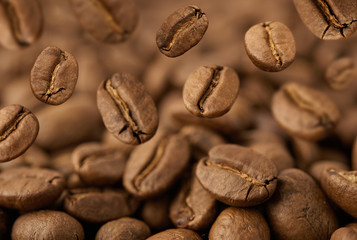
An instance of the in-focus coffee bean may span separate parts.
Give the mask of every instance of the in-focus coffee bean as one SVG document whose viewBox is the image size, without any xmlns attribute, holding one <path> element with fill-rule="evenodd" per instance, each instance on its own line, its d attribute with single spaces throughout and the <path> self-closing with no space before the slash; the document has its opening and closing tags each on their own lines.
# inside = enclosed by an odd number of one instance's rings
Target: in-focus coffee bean
<svg viewBox="0 0 357 240">
<path fill-rule="evenodd" d="M 296 50 L 294 37 L 290 30 L 287 26 L 280 22 L 264 22 L 253 26 L 246 32 L 244 42 L 246 51 L 249 57 L 254 64 L 262 70 L 271 72 L 275 72 L 283 70 L 289 66 L 293 61 L 295 57 Z"/>
<path fill-rule="evenodd" d="M 119 181 L 123 174 L 125 166 L 126 159 L 121 151 L 115 149 L 104 145 L 99 143 L 85 143 L 76 147 L 72 155 L 72 162 L 74 169 L 79 175 L 82 180 L 86 183 L 92 186 L 100 186 L 111 185 Z"/>
<path fill-rule="evenodd" d="M 321 174 L 320 179 L 320 183 L 322 188 L 329 198 L 345 211 L 347 213 L 356 218 L 357 218 L 357 171 L 347 171 L 335 169 L 325 169 Z"/>
<path fill-rule="evenodd" d="M 324 195 L 314 180 L 306 173 L 298 169 L 291 168 L 283 170 L 278 176 L 279 180 L 277 190 L 273 197 L 267 203 L 267 214 L 273 237 L 278 240 L 313 239 L 329 239 L 334 230 L 339 226 L 336 218 Z"/>
<path fill-rule="evenodd" d="M 239 78 L 236 72 L 231 67 L 217 66 L 213 65 L 211 66 L 204 66 L 200 67 L 190 74 L 190 75 L 186 81 L 183 90 L 183 99 L 186 109 L 194 115 L 201 117 L 218 117 L 228 112 L 238 96 L 239 86 Z"/>
<path fill-rule="evenodd" d="M 156 107 L 154 102 L 150 95 L 146 91 L 142 83 L 138 81 L 135 77 L 129 74 L 121 73 L 116 73 L 110 78 L 102 82 L 99 87 L 97 93 L 97 105 L 102 117 L 104 123 L 109 132 L 110 132 L 118 139 L 126 143 L 133 144 L 141 144 L 152 138 L 156 131 L 158 126 L 158 116 Z"/>
<path fill-rule="evenodd" d="M 98 231 L 96 235 L 95 240 L 129 240 L 127 239 L 143 240 L 147 239 L 150 235 L 150 229 L 146 223 L 137 219 L 128 217 L 124 217 L 119 219 L 108 222 L 101 227 Z"/>
<path fill-rule="evenodd" d="M 37 41 L 40 36 L 42 32 L 43 24 L 43 17 L 41 8 L 40 4 L 38 0 L 2 0 L 0 3 L 0 32 L 2 33 L 0 36 L 0 44 L 7 48 L 12 49 L 16 49 L 28 46 L 32 44 Z"/>
<path fill-rule="evenodd" d="M 136 28 L 138 21 L 138 9 L 134 0 L 90 0 L 92 1 L 84 0 L 71 0 L 73 10 L 82 26 L 85 30 L 97 40 L 107 43 L 119 43 L 126 40 Z"/>
<path fill-rule="evenodd" d="M 13 226 L 11 235 L 11 239 L 16 240 L 25 240 L 32 239 L 36 240 L 43 239 L 59 240 L 63 239 L 74 240 L 84 240 L 84 231 L 82 225 L 74 218 L 67 214 L 63 212 L 50 210 L 42 210 L 24 214 L 17 218 Z"/>
<path fill-rule="evenodd" d="M 178 134 L 171 134 L 173 135 L 162 136 L 158 136 L 154 139 L 146 144 L 137 147 L 131 154 L 125 169 L 123 179 L 123 184 L 127 191 L 138 197 L 147 198 L 157 195 L 164 192 L 170 188 L 175 182 L 185 169 L 189 162 L 190 150 L 187 140 L 182 136 Z"/>
<path fill-rule="evenodd" d="M 35 115 L 26 108 L 20 105 L 14 104 L 0 109 L 0 162 L 5 162 L 13 159 L 24 153 L 32 144 L 35 140 L 37 136 L 39 129 L 39 124 L 37 119 Z"/>
<path fill-rule="evenodd" d="M 160 52 L 169 57 L 176 57 L 181 55 L 196 45 L 197 45 L 205 33 L 208 27 L 208 19 L 206 15 L 199 7 L 195 6 L 187 6 L 181 8 L 177 10 L 168 17 L 163 23 L 159 29 L 156 34 L 156 42 Z"/>
<path fill-rule="evenodd" d="M 61 194 L 65 186 L 65 180 L 62 174 L 56 171 L 47 169 L 33 168 L 20 167 L 5 170 L 0 173 L 0 206 L 12 209 L 23 210 L 33 210 L 46 207 L 55 201 Z"/>
<path fill-rule="evenodd" d="M 356 31 L 357 27 L 357 5 L 356 1 L 352 0 L 347 0 L 343 1 L 337 0 L 293 0 L 294 4 L 299 14 L 301 19 L 310 31 L 316 36 L 321 39 L 326 40 L 335 40 L 342 39 L 346 38 L 350 36 Z"/>
<path fill-rule="evenodd" d="M 262 155 L 248 148 L 232 144 L 224 144 L 213 147 L 209 152 L 209 156 L 200 160 L 196 170 L 196 175 L 202 186 L 214 196 L 218 200 L 231 206 L 244 207 L 258 205 L 268 200 L 274 193 L 277 183 L 277 170 L 273 162 Z"/>
<path fill-rule="evenodd" d="M 53 105 L 58 105 L 68 100 L 71 96 L 74 90 L 78 77 L 78 67 L 76 59 L 71 54 L 56 47 L 46 47 L 37 58 L 31 71 L 30 86 L 35 97 L 41 101 Z"/>
<path fill-rule="evenodd" d="M 330 98 L 322 92 L 298 83 L 286 83 L 274 95 L 272 101 L 272 111 L 275 118 L 282 128 L 292 135 L 308 140 L 319 140 L 327 136 L 336 125 L 340 116 L 338 108 Z"/>
<path fill-rule="evenodd" d="M 209 240 L 240 240 L 251 239 L 270 240 L 270 232 L 269 227 L 266 221 L 263 216 L 258 210 L 249 208 L 239 208 L 229 207 L 222 211 L 217 218 L 211 228 L 209 232 Z"/>
<path fill-rule="evenodd" d="M 169 229 L 164 231 L 151 236 L 152 237 L 147 238 L 147 240 L 175 240 L 179 239 L 192 240 L 202 240 L 202 239 L 196 232 L 186 229 Z"/>
<path fill-rule="evenodd" d="M 355 80 L 356 82 L 357 72 L 357 66 L 352 58 L 346 58 L 348 57 L 344 58 L 341 58 L 334 61 L 330 64 L 326 70 L 325 75 L 325 79 L 328 84 L 332 89 L 337 90 L 343 90 L 347 88 L 352 85 Z"/>
</svg>

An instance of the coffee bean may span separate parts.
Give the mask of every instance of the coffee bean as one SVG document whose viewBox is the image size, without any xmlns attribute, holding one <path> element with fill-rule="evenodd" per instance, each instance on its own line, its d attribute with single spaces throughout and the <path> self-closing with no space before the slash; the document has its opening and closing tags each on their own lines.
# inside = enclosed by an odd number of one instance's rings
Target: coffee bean
<svg viewBox="0 0 357 240">
<path fill-rule="evenodd" d="M 334 160 L 326 160 L 324 161 L 319 161 L 312 164 L 309 169 L 308 173 L 318 181 L 320 181 L 320 178 L 322 174 L 324 171 L 332 168 L 342 170 L 348 171 L 349 169 L 349 168 L 345 163 Z"/>
<path fill-rule="evenodd" d="M 278 184 L 277 191 L 267 204 L 267 215 L 269 220 L 269 224 L 273 233 L 274 239 L 282 239 L 286 240 L 293 239 L 329 239 L 334 230 L 338 227 L 338 224 L 334 214 L 331 208 L 328 204 L 322 192 L 314 180 L 307 174 L 301 170 L 292 168 L 284 170 L 278 176 L 279 180 Z"/>
<path fill-rule="evenodd" d="M 63 212 L 56 211 L 50 210 L 42 210 L 25 214 L 16 219 L 12 229 L 11 239 L 16 240 L 25 240 L 30 239 L 37 240 L 46 239 L 59 240 L 63 239 L 74 240 L 84 240 L 84 231 L 82 225 L 75 219 L 67 214 Z"/>
<path fill-rule="evenodd" d="M 239 79 L 237 74 L 232 68 L 219 66 L 203 66 L 195 70 L 188 78 L 185 83 L 183 90 L 183 98 L 186 109 L 194 115 L 201 117 L 218 117 L 228 112 L 238 96 L 239 86 Z"/>
<path fill-rule="evenodd" d="M 216 214 L 216 201 L 214 197 L 208 192 L 203 188 L 197 179 L 193 171 L 191 175 L 190 179 L 185 178 L 179 191 L 174 199 L 171 204 L 170 209 L 170 217 L 175 226 L 179 228 L 186 228 L 194 230 L 201 230 L 209 227 L 212 223 Z"/>
<path fill-rule="evenodd" d="M 97 40 L 107 43 L 119 43 L 125 41 L 135 29 L 138 22 L 138 9 L 134 0 L 95 0 L 91 1 L 83 0 L 71 0 L 73 9 L 79 21 L 84 29 Z"/>
<path fill-rule="evenodd" d="M 275 190 L 277 182 L 277 170 L 273 162 L 258 153 L 247 148 L 231 144 L 225 144 L 216 146 L 209 151 L 209 156 L 200 160 L 196 170 L 196 176 L 204 188 L 212 194 L 218 200 L 231 206 L 237 206 L 241 207 L 254 206 L 262 203 L 268 200 L 273 194 Z"/>
<path fill-rule="evenodd" d="M 357 226 L 353 227 L 350 227 L 346 226 L 338 229 L 333 233 L 330 240 L 350 240 L 357 239 Z"/>
<path fill-rule="evenodd" d="M 188 164 L 190 155 L 188 142 L 183 136 L 177 134 L 173 135 L 163 136 L 158 136 L 154 139 L 146 144 L 137 147 L 131 154 L 126 166 L 123 178 L 123 184 L 127 191 L 138 197 L 147 198 L 160 194 L 167 190 L 172 186 Z"/>
<path fill-rule="evenodd" d="M 56 105 L 62 104 L 70 98 L 74 90 L 78 76 L 78 67 L 76 59 L 71 54 L 56 47 L 46 47 L 37 58 L 31 71 L 31 75 L 30 84 L 32 91 L 36 98 L 45 103 Z"/>
<path fill-rule="evenodd" d="M 65 199 L 63 206 L 66 212 L 75 217 L 84 221 L 94 223 L 100 223 L 105 222 L 133 214 L 136 210 L 138 206 L 138 200 L 137 200 L 124 191 L 121 190 L 107 189 L 102 190 L 98 189 L 72 189 L 69 194 Z"/>
<path fill-rule="evenodd" d="M 293 0 L 294 4 L 299 14 L 301 19 L 310 31 L 316 36 L 321 39 L 326 40 L 335 40 L 342 39 L 346 38 L 350 36 L 356 31 L 357 27 L 357 3 L 352 0 L 341 1 L 337 0 Z"/>
<path fill-rule="evenodd" d="M 141 209 L 141 216 L 144 221 L 149 225 L 151 229 L 160 230 L 164 230 L 169 228 L 173 225 L 172 224 L 169 217 L 169 205 L 171 198 L 166 194 L 153 199 L 149 199 L 144 202 Z"/>
<path fill-rule="evenodd" d="M 13 159 L 24 153 L 32 144 L 35 140 L 37 136 L 39 129 L 39 124 L 36 116 L 32 113 L 26 108 L 20 105 L 14 104 L 0 109 L 0 162 L 5 162 Z"/>
<path fill-rule="evenodd" d="M 103 121 L 107 129 L 117 138 L 125 143 L 134 144 L 141 144 L 152 138 L 155 133 L 158 126 L 158 117 L 156 107 L 154 101 L 144 88 L 143 84 L 131 75 L 129 74 L 117 73 L 110 78 L 102 82 L 97 91 L 97 102 L 98 108 L 102 116 Z"/>
<path fill-rule="evenodd" d="M 147 224 L 142 221 L 138 220 L 134 218 L 125 217 L 119 219 L 108 222 L 101 227 L 97 233 L 95 239 L 98 240 L 129 240 L 127 239 L 143 240 L 147 239 L 150 235 L 150 229 Z"/>
<path fill-rule="evenodd" d="M 0 189 L 0 206 L 13 209 L 24 210 L 32 210 L 45 207 L 52 203 L 59 197 L 63 190 L 65 185 L 64 177 L 59 172 L 51 170 L 36 168 L 28 168 L 22 167 L 20 168 L 14 168 L 5 170 L 0 173 L 0 185 L 2 186 Z"/>
<path fill-rule="evenodd" d="M 2 33 L 0 37 L 0 44 L 9 49 L 16 49 L 28 46 L 32 44 L 37 41 L 40 36 L 42 32 L 43 22 L 43 17 L 40 4 L 37 0 L 5 0 L 0 2 L 0 32 Z"/>
<path fill-rule="evenodd" d="M 239 208 L 229 207 L 222 211 L 212 226 L 209 233 L 209 239 L 214 240 L 218 240 L 222 239 L 229 240 L 257 239 L 266 240 L 270 240 L 270 231 L 267 223 L 263 216 L 259 211 L 255 209 L 246 208 Z"/>
<path fill-rule="evenodd" d="M 298 83 L 288 83 L 283 85 L 278 92 L 276 92 L 272 100 L 272 111 L 275 118 L 282 128 L 292 135 L 308 140 L 318 140 L 327 136 L 336 125 L 339 119 L 339 111 L 336 105 L 326 95 L 319 91 Z"/>
<path fill-rule="evenodd" d="M 320 183 L 322 188 L 329 198 L 345 211 L 347 213 L 356 218 L 357 218 L 357 204 L 356 206 L 357 198 L 357 171 L 348 171 L 333 169 L 325 169 L 321 174 L 320 179 Z"/>
<path fill-rule="evenodd" d="M 160 52 L 169 57 L 176 57 L 181 55 L 196 45 L 197 45 L 205 33 L 208 27 L 208 19 L 205 13 L 203 13 L 199 7 L 193 5 L 180 8 L 170 15 L 163 23 L 159 29 L 156 34 L 156 42 Z"/>
<path fill-rule="evenodd" d="M 152 237 L 147 238 L 147 240 L 175 240 L 179 239 L 192 240 L 202 240 L 202 239 L 198 234 L 193 231 L 186 229 L 169 229 L 164 231 L 151 236 Z"/>
<path fill-rule="evenodd" d="M 82 180 L 86 183 L 92 186 L 97 186 L 110 185 L 115 183 L 119 181 L 123 174 L 125 166 L 126 159 L 122 153 L 116 149 L 105 146 L 99 143 L 84 143 L 84 144 L 77 146 L 72 155 L 72 163 L 76 172 L 77 172 Z"/>
<path fill-rule="evenodd" d="M 246 32 L 244 42 L 246 51 L 249 57 L 254 64 L 261 69 L 265 71 L 273 72 L 277 72 L 285 69 L 294 61 L 296 50 L 294 37 L 289 28 L 283 24 L 279 22 L 264 22 L 253 26 Z"/>
<path fill-rule="evenodd" d="M 335 90 L 343 90 L 349 87 L 353 82 L 357 76 L 357 67 L 354 62 L 353 59 L 349 58 L 340 58 L 331 63 L 326 70 L 325 75 L 325 79 L 330 87 L 331 88 Z"/>
</svg>

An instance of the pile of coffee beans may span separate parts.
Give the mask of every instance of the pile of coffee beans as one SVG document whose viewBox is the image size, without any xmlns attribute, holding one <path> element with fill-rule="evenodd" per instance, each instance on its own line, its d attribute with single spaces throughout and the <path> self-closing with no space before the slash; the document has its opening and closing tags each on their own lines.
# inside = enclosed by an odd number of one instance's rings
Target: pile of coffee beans
<svg viewBox="0 0 357 240">
<path fill-rule="evenodd" d="M 178 240 L 270 240 L 357 240 L 357 0 L 227 0 L 223 1 L 191 0 L 170 1 L 162 0 L 0 0 L 0 137 L 0 240 L 71 240 Z"/>
</svg>

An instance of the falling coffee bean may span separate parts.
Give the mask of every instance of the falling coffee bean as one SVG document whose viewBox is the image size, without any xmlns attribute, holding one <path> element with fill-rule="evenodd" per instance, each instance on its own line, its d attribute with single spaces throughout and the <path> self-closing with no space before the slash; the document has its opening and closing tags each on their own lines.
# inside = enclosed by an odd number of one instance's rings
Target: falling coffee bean
<svg viewBox="0 0 357 240">
<path fill-rule="evenodd" d="M 37 58 L 31 71 L 30 86 L 36 98 L 45 103 L 56 105 L 62 104 L 70 98 L 74 90 L 78 76 L 78 67 L 76 59 L 71 54 L 56 47 L 46 47 Z"/>
<path fill-rule="evenodd" d="M 265 71 L 274 72 L 283 70 L 289 66 L 293 61 L 295 57 L 296 50 L 294 37 L 289 28 L 283 24 L 279 22 L 265 22 L 252 26 L 246 33 L 244 42 L 246 51 L 249 57 L 256 66 Z"/>
<path fill-rule="evenodd" d="M 183 98 L 186 109 L 194 115 L 202 117 L 218 117 L 228 112 L 238 96 L 239 86 L 240 82 L 237 74 L 232 68 L 219 66 L 202 66 L 195 70 L 188 78 L 185 83 L 183 90 Z"/>
<path fill-rule="evenodd" d="M 169 57 L 176 57 L 181 55 L 196 45 L 197 45 L 205 33 L 208 27 L 208 19 L 205 13 L 203 13 L 199 7 L 195 6 L 186 6 L 188 7 L 183 7 L 177 10 L 168 17 L 164 22 L 159 29 L 156 34 L 156 42 L 159 49 L 163 54 Z"/>
<path fill-rule="evenodd" d="M 152 138 L 156 131 L 158 126 L 158 116 L 156 107 L 154 102 L 150 95 L 146 91 L 142 83 L 138 81 L 135 77 L 129 74 L 117 73 L 110 78 L 102 82 L 99 87 L 97 93 L 97 105 L 105 125 L 109 132 L 111 132 L 115 137 L 123 142 L 131 144 L 141 144 Z"/>
<path fill-rule="evenodd" d="M 5 162 L 13 159 L 24 153 L 32 144 L 35 140 L 37 136 L 39 129 L 39 124 L 36 116 L 23 106 L 19 105 L 11 105 L 0 109 L 0 162 Z"/>
</svg>

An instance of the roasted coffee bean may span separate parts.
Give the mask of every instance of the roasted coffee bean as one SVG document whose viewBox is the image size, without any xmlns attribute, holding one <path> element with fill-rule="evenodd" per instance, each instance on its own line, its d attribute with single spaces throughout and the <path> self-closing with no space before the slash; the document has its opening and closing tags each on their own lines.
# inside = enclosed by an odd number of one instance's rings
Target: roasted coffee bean
<svg viewBox="0 0 357 240">
<path fill-rule="evenodd" d="M 262 155 L 249 149 L 238 145 L 228 144 L 214 146 L 209 152 L 209 156 L 200 160 L 196 170 L 196 176 L 204 188 L 212 194 L 217 199 L 231 206 L 244 207 L 258 205 L 268 200 L 274 193 L 277 183 L 277 170 L 273 162 Z"/>
<path fill-rule="evenodd" d="M 278 177 L 279 179 L 277 190 L 273 197 L 267 202 L 267 215 L 269 220 L 269 224 L 273 233 L 274 239 L 282 239 L 286 240 L 293 239 L 329 239 L 334 230 L 338 227 L 338 224 L 334 214 L 331 208 L 328 204 L 322 192 L 314 180 L 306 173 L 298 169 L 286 169 L 281 172 Z"/>
<path fill-rule="evenodd" d="M 17 49 L 21 47 L 25 47 L 30 45 L 37 41 L 40 36 L 42 32 L 43 23 L 43 19 L 42 12 L 40 4 L 37 0 L 2 0 L 0 3 L 0 32 L 2 33 L 0 37 L 0 44 L 7 48 L 12 49 Z"/>
<path fill-rule="evenodd" d="M 214 197 L 201 186 L 195 175 L 193 170 L 190 180 L 185 178 L 185 179 L 178 193 L 171 204 L 170 209 L 170 217 L 175 226 L 179 228 L 186 228 L 194 230 L 201 230 L 209 227 L 212 223 L 216 214 L 216 201 Z"/>
<path fill-rule="evenodd" d="M 331 63 L 326 70 L 325 75 L 325 79 L 328 84 L 332 89 L 337 90 L 343 90 L 349 87 L 354 82 L 356 77 L 357 77 L 357 67 L 354 62 L 353 59 L 349 58 L 340 58 Z"/>
<path fill-rule="evenodd" d="M 319 140 L 327 136 L 336 125 L 340 116 L 337 106 L 332 102 L 328 96 L 319 91 L 298 83 L 287 83 L 281 87 L 279 91 L 275 93 L 272 102 L 272 111 L 275 118 L 282 128 L 290 134 L 307 140 Z"/>
<path fill-rule="evenodd" d="M 348 226 L 337 229 L 334 233 L 333 233 L 330 240 L 350 240 L 357 239 L 357 226 L 351 227 L 352 226 Z"/>
<path fill-rule="evenodd" d="M 26 108 L 20 105 L 11 105 L 0 109 L 0 162 L 5 162 L 13 159 L 24 153 L 32 144 L 35 140 L 37 136 L 39 129 L 39 124 L 36 116 L 32 113 Z"/>
<path fill-rule="evenodd" d="M 78 67 L 76 59 L 71 54 L 56 47 L 46 47 L 37 58 L 31 71 L 30 86 L 36 98 L 45 103 L 56 105 L 62 104 L 70 98 L 74 90 L 78 76 Z"/>
<path fill-rule="evenodd" d="M 172 224 L 169 217 L 169 202 L 171 198 L 170 199 L 168 195 L 161 195 L 158 197 L 153 199 L 149 199 L 144 202 L 142 207 L 141 210 L 141 216 L 144 221 L 148 224 L 151 229 L 160 230 L 169 229 L 172 225 Z"/>
<path fill-rule="evenodd" d="M 176 57 L 181 55 L 196 45 L 197 45 L 205 33 L 208 27 L 208 19 L 205 13 L 203 13 L 199 7 L 193 5 L 180 8 L 170 15 L 163 23 L 159 29 L 156 34 L 156 42 L 160 52 L 169 57 Z"/>
<path fill-rule="evenodd" d="M 63 212 L 56 211 L 50 210 L 42 210 L 25 214 L 16 219 L 12 229 L 11 239 L 16 240 L 29 240 L 27 239 L 36 240 L 48 239 L 55 240 L 61 240 L 65 239 L 72 240 L 84 240 L 84 231 L 82 225 L 75 219 L 67 214 Z"/>
<path fill-rule="evenodd" d="M 176 135 L 158 136 L 148 143 L 137 147 L 131 154 L 126 166 L 123 178 L 123 184 L 127 191 L 138 197 L 147 198 L 157 195 L 164 192 L 170 188 L 181 174 L 189 162 L 190 151 L 188 142 L 183 136 L 176 134 Z"/>
<path fill-rule="evenodd" d="M 285 69 L 294 61 L 296 50 L 294 37 L 289 28 L 280 22 L 264 22 L 253 26 L 246 32 L 244 42 L 246 51 L 249 57 L 254 64 L 261 69 L 265 71 L 273 72 L 277 72 Z"/>
<path fill-rule="evenodd" d="M 335 169 L 325 169 L 321 174 L 320 179 L 320 183 L 322 188 L 329 198 L 345 211 L 347 213 L 356 218 L 357 218 L 357 171 L 347 171 Z"/>
<path fill-rule="evenodd" d="M 138 9 L 134 0 L 95 0 L 91 1 L 83 0 L 71 0 L 73 9 L 79 21 L 84 29 L 97 40 L 107 43 L 119 43 L 125 41 L 135 29 L 138 21 Z"/>
<path fill-rule="evenodd" d="M 32 210 L 45 207 L 54 202 L 61 194 L 65 186 L 65 180 L 62 174 L 57 171 L 37 168 L 28 168 L 23 167 L 19 168 L 7 169 L 0 173 L 0 206 L 13 209 L 24 210 Z"/>
<path fill-rule="evenodd" d="M 97 91 L 97 102 L 98 108 L 102 116 L 103 121 L 107 129 L 117 138 L 125 143 L 134 144 L 141 144 L 152 138 L 155 133 L 158 126 L 158 117 L 156 107 L 154 101 L 144 88 L 143 84 L 130 74 L 116 73 L 110 78 L 102 82 Z"/>
<path fill-rule="evenodd" d="M 142 221 L 138 220 L 134 218 L 125 217 L 119 219 L 108 222 L 101 227 L 97 233 L 95 239 L 98 240 L 129 240 L 127 239 L 143 240 L 147 239 L 150 235 L 150 229 L 147 224 Z"/>
<path fill-rule="evenodd" d="M 66 212 L 75 217 L 84 221 L 94 223 L 100 223 L 105 222 L 133 214 L 136 210 L 138 206 L 138 201 L 127 193 L 125 191 L 119 190 L 103 189 L 105 190 L 93 189 L 72 189 L 69 194 L 65 199 L 63 206 Z"/>
<path fill-rule="evenodd" d="M 162 232 L 156 234 L 146 239 L 149 240 L 176 240 L 180 239 L 191 240 L 202 240 L 202 239 L 198 234 L 193 231 L 186 229 L 169 229 Z"/>
<path fill-rule="evenodd" d="M 327 160 L 323 161 L 319 161 L 312 164 L 309 169 L 308 173 L 318 181 L 320 181 L 321 174 L 326 170 L 333 168 L 336 169 L 348 171 L 349 169 L 349 168 L 345 163 L 334 160 Z"/>
<path fill-rule="evenodd" d="M 218 117 L 228 112 L 238 96 L 239 86 L 239 78 L 236 72 L 232 68 L 212 65 L 213 66 L 204 66 L 200 67 L 190 74 L 190 75 L 186 81 L 183 90 L 183 99 L 186 109 L 195 116 L 204 117 Z"/>
<path fill-rule="evenodd" d="M 270 240 L 270 232 L 269 227 L 266 221 L 263 216 L 259 211 L 255 209 L 246 208 L 239 208 L 229 207 L 220 213 L 210 230 L 209 235 L 209 240 L 219 240 L 223 239 L 228 240 L 253 240 L 257 239 L 264 240 Z"/>
<path fill-rule="evenodd" d="M 299 14 L 301 19 L 310 31 L 316 36 L 321 39 L 326 40 L 335 40 L 342 39 L 346 38 L 350 36 L 356 31 L 357 27 L 357 3 L 352 0 L 341 1 L 337 0 L 294 0 L 295 7 Z"/>
<path fill-rule="evenodd" d="M 321 150 L 316 142 L 307 141 L 296 137 L 292 137 L 292 146 L 296 161 L 296 166 L 302 170 L 307 171 L 312 164 L 320 159 L 321 159 Z"/>
<path fill-rule="evenodd" d="M 74 169 L 79 175 L 82 180 L 86 183 L 92 186 L 101 186 L 114 184 L 120 180 L 123 174 L 125 166 L 126 159 L 120 151 L 110 147 L 108 147 L 99 143 L 84 143 L 84 144 L 77 146 L 72 155 L 72 162 Z"/>
</svg>

